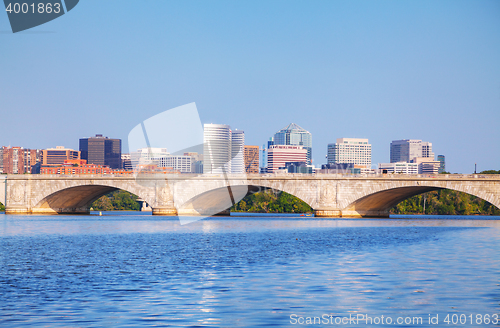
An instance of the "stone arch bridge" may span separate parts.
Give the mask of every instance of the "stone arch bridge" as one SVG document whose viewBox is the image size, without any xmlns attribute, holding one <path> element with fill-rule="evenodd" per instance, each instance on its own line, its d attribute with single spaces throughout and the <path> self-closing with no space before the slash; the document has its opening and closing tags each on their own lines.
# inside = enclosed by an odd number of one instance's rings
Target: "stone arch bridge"
<svg viewBox="0 0 500 328">
<path fill-rule="evenodd" d="M 449 189 L 467 193 L 484 199 L 500 209 L 500 177 L 493 175 L 437 175 L 433 176 L 392 174 L 387 175 L 354 176 L 346 175 L 292 175 L 192 175 L 146 176 L 137 178 L 112 176 L 61 176 L 39 175 L 0 175 L 0 200 L 6 207 L 6 214 L 88 214 L 91 203 L 108 192 L 120 189 L 128 191 L 145 200 L 153 209 L 153 215 L 211 215 L 225 211 L 248 193 L 268 189 L 284 191 L 297 197 L 309 204 L 315 211 L 316 216 L 325 217 L 388 217 L 390 208 L 407 198 L 424 192 L 441 189 Z"/>
</svg>

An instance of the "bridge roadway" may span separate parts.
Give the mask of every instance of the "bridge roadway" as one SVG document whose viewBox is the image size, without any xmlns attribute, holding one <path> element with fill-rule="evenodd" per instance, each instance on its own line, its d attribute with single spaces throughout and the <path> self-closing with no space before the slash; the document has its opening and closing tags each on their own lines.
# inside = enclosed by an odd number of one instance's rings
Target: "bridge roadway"
<svg viewBox="0 0 500 328">
<path fill-rule="evenodd" d="M 482 198 L 500 209 L 500 175 L 409 175 L 395 174 L 362 176 L 327 174 L 306 175 L 298 174 L 274 175 L 189 175 L 179 175 L 140 176 L 136 177 L 75 175 L 71 176 L 37 175 L 0 175 L 0 200 L 6 207 L 6 214 L 89 214 L 90 204 L 101 196 L 118 189 L 126 190 L 142 198 L 152 207 L 154 215 L 211 215 L 223 213 L 247 194 L 267 189 L 283 191 L 296 196 L 311 206 L 318 217 L 388 217 L 390 208 L 405 199 L 418 194 L 439 189 L 449 189 L 463 192 Z"/>
</svg>

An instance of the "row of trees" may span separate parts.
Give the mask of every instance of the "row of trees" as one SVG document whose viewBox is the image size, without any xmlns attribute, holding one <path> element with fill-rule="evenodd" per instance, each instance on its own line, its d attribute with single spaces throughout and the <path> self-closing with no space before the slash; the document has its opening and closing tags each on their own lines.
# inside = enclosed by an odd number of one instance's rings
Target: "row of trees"
<svg viewBox="0 0 500 328">
<path fill-rule="evenodd" d="M 391 211 L 392 214 L 423 214 L 446 215 L 500 215 L 500 210 L 484 200 L 468 194 L 452 190 L 442 189 L 443 190 L 432 191 L 409 198 L 396 205 Z"/>
<path fill-rule="evenodd" d="M 135 195 L 123 190 L 118 190 L 104 196 L 93 202 L 91 206 L 92 209 L 98 211 L 128 210 L 133 211 L 140 211 L 140 204 L 136 201 L 138 197 Z"/>
<path fill-rule="evenodd" d="M 468 194 L 452 190 L 442 189 L 443 190 L 434 191 L 414 196 L 403 201 L 390 210 L 391 214 L 422 214 L 445 215 L 500 215 L 500 209 L 481 199 Z M 500 170 L 488 170 L 480 172 L 480 174 L 500 174 Z M 449 174 L 449 172 L 443 172 L 443 174 Z"/>
<path fill-rule="evenodd" d="M 314 211 L 310 206 L 298 198 L 285 192 L 280 192 L 272 190 L 268 190 L 248 195 L 230 209 L 233 212 L 244 212 L 267 213 L 306 213 Z"/>
</svg>

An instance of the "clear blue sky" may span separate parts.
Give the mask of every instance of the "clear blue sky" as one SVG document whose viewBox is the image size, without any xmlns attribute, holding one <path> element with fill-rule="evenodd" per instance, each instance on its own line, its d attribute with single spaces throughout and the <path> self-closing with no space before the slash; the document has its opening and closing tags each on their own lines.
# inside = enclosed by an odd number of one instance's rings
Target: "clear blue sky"
<svg viewBox="0 0 500 328">
<path fill-rule="evenodd" d="M 432 142 L 436 154 L 446 154 L 447 168 L 450 172 L 471 173 L 477 161 L 478 170 L 500 169 L 500 1 L 210 1 L 124 1 L 82 0 L 71 12 L 53 21 L 24 32 L 12 34 L 6 13 L 0 14 L 0 145 L 23 146 L 27 148 L 45 148 L 60 145 L 78 149 L 78 139 L 99 133 L 124 140 L 124 152 L 129 151 L 126 142 L 129 131 L 140 122 L 162 111 L 195 101 L 203 123 L 223 123 L 245 131 L 247 144 L 261 145 L 278 130 L 293 122 L 312 132 L 314 164 L 325 163 L 326 145 L 342 137 L 368 138 L 373 146 L 373 163 L 389 162 L 389 143 L 396 139 L 419 139 Z"/>
</svg>

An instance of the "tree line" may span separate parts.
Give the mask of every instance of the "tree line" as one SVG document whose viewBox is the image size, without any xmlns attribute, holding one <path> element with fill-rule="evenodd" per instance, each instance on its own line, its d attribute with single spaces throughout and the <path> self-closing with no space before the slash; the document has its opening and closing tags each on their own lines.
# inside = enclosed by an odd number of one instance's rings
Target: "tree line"
<svg viewBox="0 0 500 328">
<path fill-rule="evenodd" d="M 245 197 L 230 209 L 231 212 L 243 212 L 266 213 L 309 213 L 314 211 L 309 205 L 298 198 L 285 192 L 277 191 L 269 189 L 261 192 L 250 194 Z"/>
<path fill-rule="evenodd" d="M 139 203 L 135 200 L 139 197 L 135 195 L 123 190 L 118 190 L 110 193 L 101 197 L 92 203 L 91 208 L 96 211 L 111 211 L 116 210 L 139 211 L 140 207 Z"/>
<path fill-rule="evenodd" d="M 452 190 L 442 189 L 441 190 L 433 191 L 411 197 L 401 202 L 391 209 L 391 214 L 421 214 L 444 215 L 500 215 L 500 210 L 488 202 L 477 197 L 464 193 Z"/>
</svg>

